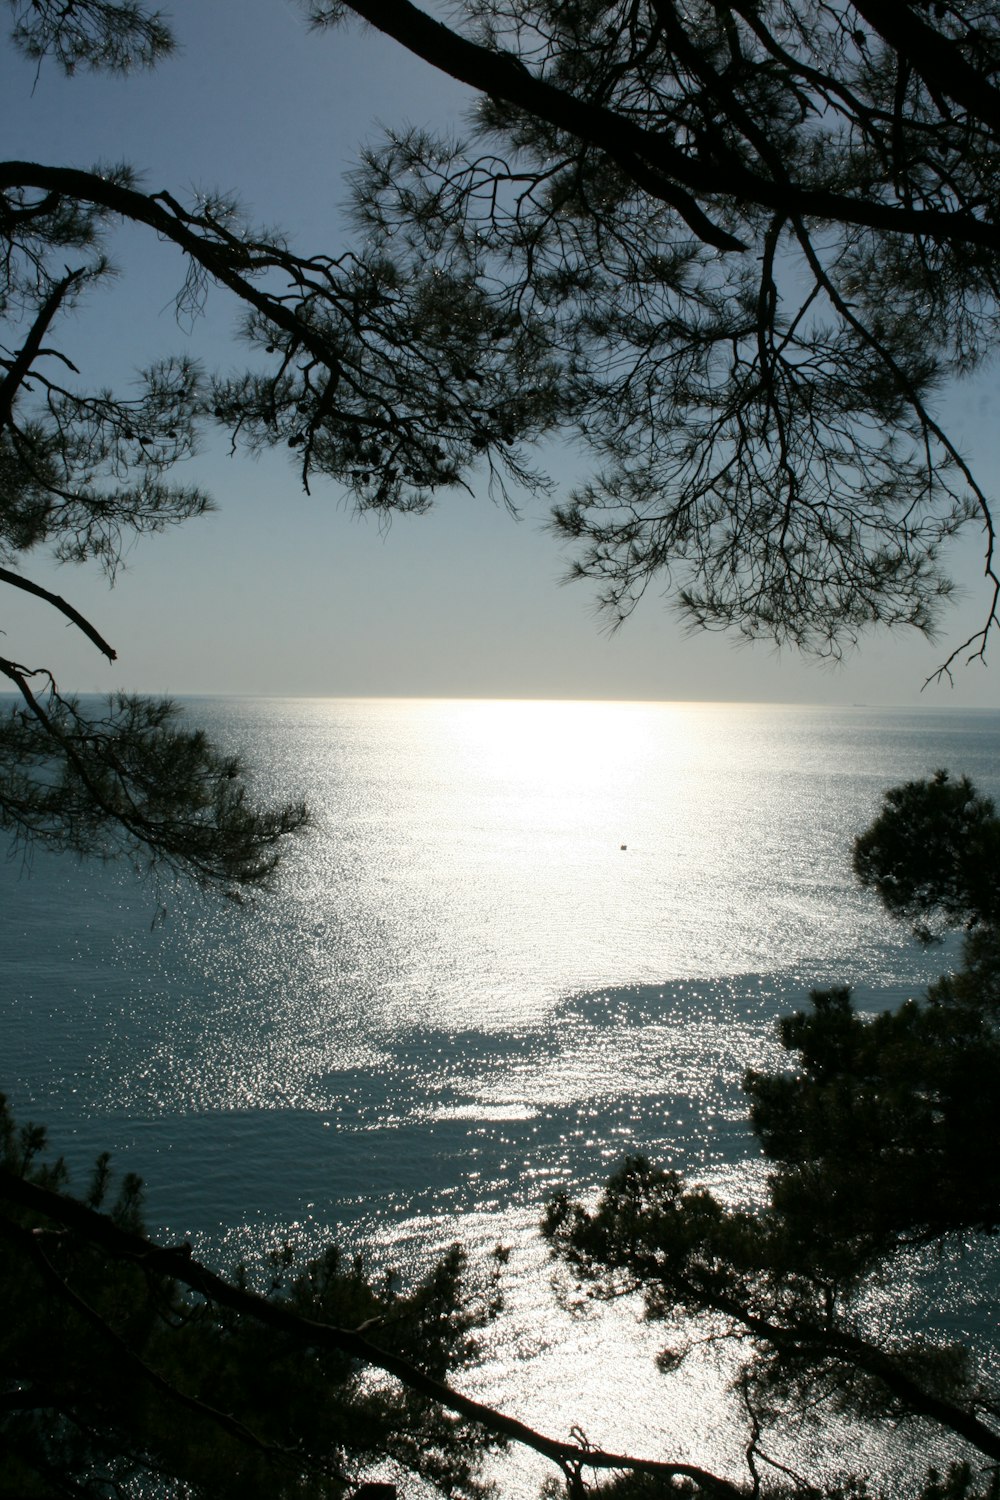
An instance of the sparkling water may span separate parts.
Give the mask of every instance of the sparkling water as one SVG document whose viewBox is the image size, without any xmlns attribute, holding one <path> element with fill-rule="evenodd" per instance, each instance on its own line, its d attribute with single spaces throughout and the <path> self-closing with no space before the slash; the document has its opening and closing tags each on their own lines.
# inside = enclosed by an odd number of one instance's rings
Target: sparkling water
<svg viewBox="0 0 1000 1500">
<path fill-rule="evenodd" d="M 291 847 L 277 891 L 241 910 L 175 885 L 155 891 L 119 869 L 15 854 L 2 872 L 5 919 L 0 1081 L 20 1118 L 48 1123 L 55 1144 L 80 1172 L 100 1149 L 147 1179 L 149 1226 L 164 1237 L 192 1236 L 200 1252 L 223 1266 L 289 1238 L 307 1252 L 334 1233 L 409 1274 L 456 1238 L 482 1258 L 497 1242 L 509 1247 L 505 1313 L 485 1337 L 481 1360 L 462 1385 L 554 1435 L 580 1425 L 594 1444 L 699 1462 L 738 1476 L 741 1450 L 721 1359 L 708 1350 L 665 1379 L 652 1362 L 669 1335 L 642 1322 L 637 1304 L 595 1308 L 554 1277 L 536 1228 L 543 1203 L 557 1189 L 591 1195 L 625 1153 L 640 1150 L 737 1199 L 754 1194 L 763 1179 L 739 1087 L 744 1068 L 779 1064 L 773 1023 L 819 985 L 850 982 L 862 1007 L 883 1008 L 919 991 L 948 961 L 947 949 L 923 953 L 851 880 L 850 847 L 889 785 L 946 767 L 1000 792 L 1000 713 L 687 704 L 376 700 L 189 700 L 188 711 L 219 743 L 242 752 L 264 798 L 307 798 L 314 826 Z M 940 1320 L 951 1332 L 973 1328 L 993 1285 L 965 1267 L 940 1269 Z M 502 1462 L 505 1494 L 531 1494 L 541 1472 L 516 1456 Z M 894 1291 L 896 1310 L 920 1291 L 918 1270 Z M 872 1465 L 902 1461 L 897 1447 Z"/>
</svg>

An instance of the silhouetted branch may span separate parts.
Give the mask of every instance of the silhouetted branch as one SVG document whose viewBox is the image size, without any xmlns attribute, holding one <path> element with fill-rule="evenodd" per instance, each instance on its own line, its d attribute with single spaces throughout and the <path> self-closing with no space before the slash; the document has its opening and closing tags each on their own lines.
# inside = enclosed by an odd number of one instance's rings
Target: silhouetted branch
<svg viewBox="0 0 1000 1500">
<path fill-rule="evenodd" d="M 907 0 L 852 0 L 855 9 L 892 48 L 907 60 L 934 92 L 938 92 L 958 103 L 972 115 L 987 122 L 1000 135 L 1000 93 L 982 72 L 969 64 L 954 43 L 926 24 L 917 7 Z"/>
<path fill-rule="evenodd" d="M 15 397 L 27 375 L 34 360 L 41 350 L 42 339 L 70 289 L 85 277 L 86 271 L 81 268 L 67 274 L 52 290 L 39 308 L 22 348 L 8 365 L 7 373 L 0 385 L 0 431 L 10 421 Z"/>
<path fill-rule="evenodd" d="M 147 1272 L 175 1280 L 206 1299 L 274 1329 L 305 1348 L 335 1350 L 388 1373 L 406 1387 L 477 1424 L 497 1438 L 522 1444 L 561 1467 L 624 1470 L 666 1478 L 689 1478 L 720 1500 L 741 1500 L 738 1487 L 694 1465 L 641 1459 L 554 1439 L 422 1372 L 408 1361 L 381 1348 L 357 1332 L 307 1318 L 279 1303 L 234 1285 L 208 1269 L 190 1254 L 188 1246 L 162 1247 L 121 1227 L 78 1201 L 53 1192 L 0 1167 L 0 1197 L 68 1229 L 118 1259 L 131 1262 Z"/>
<path fill-rule="evenodd" d="M 679 151 L 664 134 L 651 131 L 603 107 L 578 98 L 530 73 L 520 60 L 469 40 L 404 0 L 344 0 L 347 8 L 440 70 L 492 98 L 500 99 L 606 152 L 642 189 L 674 208 L 700 241 L 725 251 L 747 250 L 743 241 L 716 226 L 691 195 L 714 199 L 727 195 L 741 204 L 843 224 L 1000 250 L 1000 226 L 961 210 L 953 212 L 888 205 L 874 199 L 761 175 L 732 159 L 721 161 Z"/>
<path fill-rule="evenodd" d="M 60 596 L 5 568 L 0 567 L 0 581 L 46 601 L 73 622 L 97 647 L 110 662 L 117 660 L 117 654 L 98 632 L 76 609 Z"/>
<path fill-rule="evenodd" d="M 116 1357 L 123 1362 L 131 1372 L 150 1385 L 163 1397 L 193 1413 L 206 1418 L 245 1445 L 264 1453 L 277 1455 L 285 1451 L 263 1441 L 240 1421 L 204 1401 L 189 1395 L 167 1380 L 131 1349 L 100 1314 L 76 1291 L 56 1269 L 44 1252 L 40 1235 L 33 1231 L 21 1228 L 0 1215 L 0 1231 L 26 1251 L 56 1295 L 68 1303 L 104 1341 L 112 1345 Z"/>
</svg>

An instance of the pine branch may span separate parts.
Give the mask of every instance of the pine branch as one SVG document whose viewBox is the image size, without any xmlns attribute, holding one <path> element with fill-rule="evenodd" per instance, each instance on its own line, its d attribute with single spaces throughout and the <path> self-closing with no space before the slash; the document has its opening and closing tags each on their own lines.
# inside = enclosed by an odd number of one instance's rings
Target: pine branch
<svg viewBox="0 0 1000 1500">
<path fill-rule="evenodd" d="M 552 1438 L 422 1372 L 408 1361 L 380 1347 L 360 1333 L 304 1317 L 285 1306 L 233 1284 L 209 1270 L 190 1254 L 188 1246 L 163 1247 L 118 1225 L 78 1201 L 28 1181 L 0 1167 L 0 1198 L 62 1226 L 119 1260 L 130 1262 L 151 1274 L 171 1278 L 208 1300 L 275 1330 L 304 1349 L 328 1349 L 388 1373 L 408 1389 L 473 1422 L 497 1438 L 518 1443 L 547 1458 L 565 1472 L 577 1472 L 581 1469 L 622 1470 L 670 1479 L 689 1478 L 720 1500 L 741 1500 L 741 1491 L 729 1482 L 694 1465 L 635 1458 Z"/>
<path fill-rule="evenodd" d="M 10 422 L 17 393 L 28 374 L 34 360 L 41 351 L 42 340 L 53 319 L 71 289 L 86 276 L 84 267 L 70 272 L 57 283 L 39 308 L 22 348 L 9 364 L 8 372 L 0 384 L 0 431 Z"/>
<path fill-rule="evenodd" d="M 492 98 L 500 99 L 609 154 L 644 190 L 674 208 L 701 242 L 724 251 L 746 251 L 747 245 L 715 224 L 702 209 L 697 198 L 713 201 L 727 195 L 739 204 L 847 225 L 1000 251 L 1000 225 L 959 210 L 953 212 L 888 205 L 873 198 L 798 183 L 782 175 L 777 181 L 737 163 L 734 158 L 722 161 L 680 151 L 664 135 L 644 128 L 604 107 L 587 102 L 530 73 L 514 55 L 497 52 L 467 39 L 403 0 L 345 0 L 346 7 L 438 69 Z M 0 166 L 0 187 L 5 181 Z"/>
<path fill-rule="evenodd" d="M 60 596 L 49 591 L 26 578 L 0 566 L 0 581 L 46 601 L 73 622 L 97 647 L 111 664 L 117 659 L 117 653 L 104 639 L 95 628 L 76 609 Z"/>
</svg>

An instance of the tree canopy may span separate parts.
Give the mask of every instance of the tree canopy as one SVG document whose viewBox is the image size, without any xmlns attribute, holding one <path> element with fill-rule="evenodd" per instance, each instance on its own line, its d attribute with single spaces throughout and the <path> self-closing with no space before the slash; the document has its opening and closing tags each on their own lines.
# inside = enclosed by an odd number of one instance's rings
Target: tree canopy
<svg viewBox="0 0 1000 1500">
<path fill-rule="evenodd" d="M 280 234 L 251 225 L 232 202 L 215 197 L 186 207 L 168 193 L 143 192 L 131 166 L 99 164 L 89 171 L 49 163 L 0 161 L 0 582 L 45 600 L 112 661 L 116 650 L 69 601 L 34 582 L 23 569 L 33 551 L 45 549 L 62 562 L 95 562 L 112 577 L 130 538 L 197 518 L 212 505 L 207 493 L 171 481 L 170 470 L 194 452 L 200 430 L 221 423 L 236 445 L 287 447 L 306 487 L 320 473 L 350 488 L 362 510 L 421 510 L 436 489 L 461 483 L 472 464 L 486 463 L 497 486 L 534 482 L 517 441 L 544 429 L 551 403 L 546 359 L 529 327 L 499 326 L 474 279 L 443 276 L 436 267 L 406 278 L 378 252 L 301 255 Z M 0 823 L 20 839 L 106 856 L 123 851 L 138 863 L 164 864 L 231 894 L 270 879 L 281 842 L 306 821 L 303 807 L 256 807 L 239 764 L 182 727 L 171 705 L 123 696 L 98 712 L 60 693 L 54 669 L 0 656 L 0 671 L 22 700 L 0 735 Z M 85 354 L 72 346 L 72 313 L 82 300 L 114 287 L 109 243 L 122 220 L 140 227 L 178 250 L 178 311 L 196 314 L 211 284 L 236 300 L 251 353 L 244 373 L 214 377 L 190 357 L 151 360 L 135 395 L 88 387 Z M 162 17 L 137 4 L 14 2 L 13 44 L 38 64 L 120 70 L 151 65 L 168 54 L 174 41 Z"/>
<path fill-rule="evenodd" d="M 537 327 L 558 371 L 559 419 L 592 456 L 594 476 L 555 508 L 553 526 L 570 544 L 576 574 L 595 580 L 604 606 L 620 621 L 650 585 L 666 591 L 692 625 L 733 630 L 836 656 L 873 623 L 933 628 L 949 589 L 946 542 L 970 521 L 984 533 L 984 629 L 949 659 L 984 651 L 998 606 L 990 498 L 936 414 L 942 385 L 992 359 L 997 335 L 996 145 L 1000 118 L 1000 20 L 992 4 L 858 3 L 636 0 L 462 3 L 449 27 L 403 0 L 335 0 L 310 7 L 318 28 L 357 15 L 483 95 L 467 143 L 440 141 L 414 130 L 369 153 L 357 186 L 359 210 L 387 254 L 477 280 L 506 320 Z"/>
<path fill-rule="evenodd" d="M 1000 867 L 1000 827 L 992 800 L 979 795 L 965 776 L 954 782 L 941 770 L 929 781 L 911 782 L 888 791 L 882 814 L 854 844 L 854 871 L 863 885 L 874 889 L 887 909 L 895 916 L 915 923 L 918 937 L 930 938 L 926 918 L 939 913 L 945 922 L 985 931 L 1000 925 L 1000 889 L 994 875 Z"/>
</svg>

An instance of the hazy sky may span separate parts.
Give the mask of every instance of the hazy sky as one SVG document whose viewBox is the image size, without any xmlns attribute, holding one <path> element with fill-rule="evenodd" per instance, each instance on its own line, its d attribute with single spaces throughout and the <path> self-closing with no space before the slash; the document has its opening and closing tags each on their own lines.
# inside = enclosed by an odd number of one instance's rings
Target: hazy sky
<svg viewBox="0 0 1000 1500">
<path fill-rule="evenodd" d="M 218 447 L 187 464 L 177 476 L 211 489 L 218 513 L 136 546 L 111 593 L 100 575 L 32 560 L 23 571 L 72 600 L 119 650 L 114 668 L 41 604 L 5 593 L 4 653 L 30 665 L 49 665 L 67 689 L 209 693 L 702 699 L 999 706 L 1000 656 L 992 672 L 973 666 L 958 674 L 955 687 L 919 688 L 950 647 L 977 627 L 984 608 L 979 538 L 971 535 L 955 562 L 967 599 L 948 616 L 941 640 L 876 634 L 839 670 L 824 669 L 762 646 L 735 648 L 725 637 L 689 637 L 660 600 L 650 596 L 616 636 L 606 636 L 586 584 L 558 587 L 566 564 L 539 504 L 516 521 L 481 494 L 444 497 L 428 517 L 396 519 L 384 534 L 373 519 L 356 520 L 331 486 L 303 495 L 293 468 L 278 454 L 256 462 Z M 146 186 L 184 197 L 195 188 L 233 190 L 260 221 L 285 227 L 298 249 L 336 253 L 346 246 L 343 178 L 364 142 L 384 124 L 460 122 L 469 96 L 393 45 L 357 28 L 311 36 L 292 0 L 181 0 L 170 8 L 182 51 L 154 73 L 121 80 L 35 71 L 5 48 L 0 59 L 0 95 L 6 155 L 84 167 L 125 159 L 143 172 Z M 122 279 L 96 296 L 67 341 L 97 383 L 124 375 L 158 355 L 187 350 L 211 365 L 235 366 L 241 353 L 230 337 L 240 312 L 223 293 L 213 293 L 208 315 L 189 332 L 177 327 L 171 301 L 184 275 L 179 253 L 130 230 L 113 248 Z M 1000 406 L 993 377 L 947 400 L 958 432 L 990 489 L 1000 458 Z M 558 452 L 549 455 L 551 472 L 565 484 L 573 464 Z"/>
</svg>

